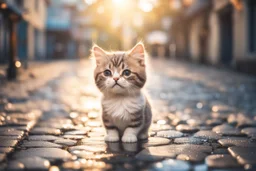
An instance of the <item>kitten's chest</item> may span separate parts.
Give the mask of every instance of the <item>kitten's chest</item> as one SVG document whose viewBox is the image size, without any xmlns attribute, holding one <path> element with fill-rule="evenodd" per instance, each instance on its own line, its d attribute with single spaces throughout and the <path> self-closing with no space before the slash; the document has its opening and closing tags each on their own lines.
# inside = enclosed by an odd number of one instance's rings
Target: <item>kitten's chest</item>
<svg viewBox="0 0 256 171">
<path fill-rule="evenodd" d="M 136 112 L 142 109 L 144 105 L 144 98 L 143 96 L 140 96 L 136 97 L 123 97 L 108 99 L 103 99 L 102 103 L 104 112 L 106 112 L 115 122 L 115 120 L 118 121 L 118 120 L 123 121 L 129 121 L 130 119 L 131 114 Z"/>
</svg>

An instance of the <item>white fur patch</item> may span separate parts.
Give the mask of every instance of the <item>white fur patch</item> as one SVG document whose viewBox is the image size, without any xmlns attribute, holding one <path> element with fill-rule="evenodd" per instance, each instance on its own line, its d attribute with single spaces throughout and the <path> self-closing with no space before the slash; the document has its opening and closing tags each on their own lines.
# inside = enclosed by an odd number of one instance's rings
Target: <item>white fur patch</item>
<svg viewBox="0 0 256 171">
<path fill-rule="evenodd" d="M 122 130 L 129 124 L 131 113 L 135 113 L 143 108 L 145 104 L 145 99 L 143 95 L 138 95 L 140 96 L 133 97 L 127 96 L 129 97 L 117 97 L 105 99 L 103 97 L 102 103 L 105 111 L 111 118 L 111 119 L 115 126 Z"/>
</svg>

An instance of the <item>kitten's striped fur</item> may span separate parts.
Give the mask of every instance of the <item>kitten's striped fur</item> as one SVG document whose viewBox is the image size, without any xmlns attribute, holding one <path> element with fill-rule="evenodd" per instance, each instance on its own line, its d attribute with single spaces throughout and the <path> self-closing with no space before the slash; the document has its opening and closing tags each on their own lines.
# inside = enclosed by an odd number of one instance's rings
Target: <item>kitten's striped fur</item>
<svg viewBox="0 0 256 171">
<path fill-rule="evenodd" d="M 102 119 L 107 133 L 105 140 L 110 142 L 119 141 L 121 135 L 123 142 L 136 142 L 138 138 L 145 139 L 148 137 L 148 130 L 151 123 L 152 116 L 150 104 L 145 96 L 141 91 L 146 81 L 145 58 L 146 53 L 143 44 L 139 42 L 131 51 L 125 52 L 106 52 L 96 45 L 92 49 L 92 55 L 95 57 L 97 65 L 94 72 L 95 83 L 103 95 L 102 100 Z M 106 74 L 106 70 L 110 71 L 112 75 Z M 125 71 L 129 70 L 129 72 L 125 74 L 125 73 Z"/>
</svg>

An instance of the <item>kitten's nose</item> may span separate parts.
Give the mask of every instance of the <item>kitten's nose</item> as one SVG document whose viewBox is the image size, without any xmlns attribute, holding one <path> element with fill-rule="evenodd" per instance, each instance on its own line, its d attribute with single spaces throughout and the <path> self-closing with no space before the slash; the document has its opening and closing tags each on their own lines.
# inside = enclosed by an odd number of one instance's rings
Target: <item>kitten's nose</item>
<svg viewBox="0 0 256 171">
<path fill-rule="evenodd" d="M 117 81 L 119 80 L 119 77 L 113 77 L 114 80 Z"/>
</svg>

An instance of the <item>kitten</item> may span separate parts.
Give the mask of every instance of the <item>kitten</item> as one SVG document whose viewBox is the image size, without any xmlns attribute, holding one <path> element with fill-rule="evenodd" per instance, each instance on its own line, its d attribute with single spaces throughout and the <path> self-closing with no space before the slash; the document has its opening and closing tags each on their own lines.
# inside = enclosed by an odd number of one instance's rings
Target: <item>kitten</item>
<svg viewBox="0 0 256 171">
<path fill-rule="evenodd" d="M 144 46 L 142 43 L 138 43 L 133 49 L 127 52 L 107 52 L 95 45 L 92 49 L 92 54 L 96 60 L 96 67 L 94 73 L 95 83 L 103 95 L 102 100 L 102 120 L 107 133 L 104 141 L 113 142 L 119 141 L 121 135 L 122 137 L 122 142 L 130 143 L 133 142 L 137 142 L 137 139 L 148 139 L 148 130 L 150 126 L 152 118 L 151 108 L 147 99 L 141 90 L 146 82 L 145 60 L 146 54 Z"/>
</svg>

